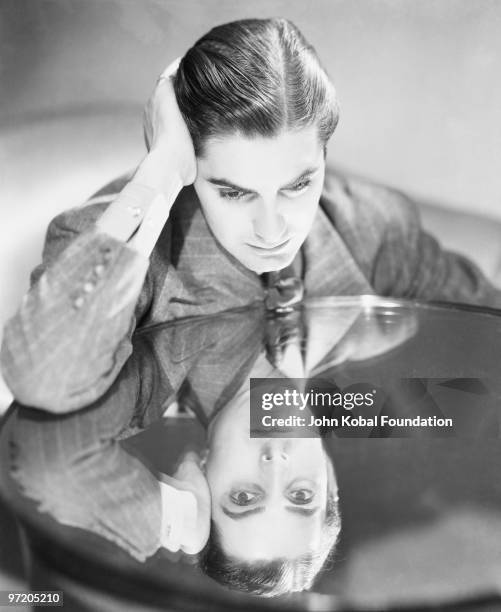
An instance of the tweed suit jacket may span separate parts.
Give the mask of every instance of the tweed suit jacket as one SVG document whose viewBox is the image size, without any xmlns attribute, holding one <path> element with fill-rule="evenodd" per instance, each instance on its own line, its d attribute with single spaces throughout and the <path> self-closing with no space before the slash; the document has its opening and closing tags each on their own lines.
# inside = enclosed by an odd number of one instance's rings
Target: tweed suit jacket
<svg viewBox="0 0 501 612">
<path fill-rule="evenodd" d="M 1 355 L 4 377 L 14 396 L 21 403 L 58 413 L 72 411 L 94 402 L 110 387 L 130 355 L 134 330 L 188 317 L 214 313 L 263 301 L 266 291 L 259 276 L 244 267 L 219 244 L 208 227 L 193 187 L 184 188 L 179 195 L 149 260 L 124 243 L 94 229 L 95 222 L 125 183 L 114 183 L 111 194 L 99 201 L 63 213 L 50 224 L 43 253 L 43 263 L 32 273 L 32 285 L 18 312 L 6 325 Z M 311 230 L 299 254 L 306 297 L 375 294 L 393 297 L 473 303 L 497 307 L 501 305 L 501 295 L 472 262 L 459 255 L 443 251 L 435 239 L 422 230 L 416 206 L 403 195 L 393 190 L 328 169 L 318 211 Z M 196 347 L 185 346 L 186 352 L 195 351 Z"/>
<path fill-rule="evenodd" d="M 54 419 L 18 404 L 10 457 L 12 473 L 27 495 L 64 524 L 90 530 L 121 546 L 142 561 L 158 549 L 161 518 L 160 492 L 157 479 L 139 459 L 125 452 L 118 441 L 160 419 L 167 405 L 185 388 L 197 399 L 198 417 L 203 423 L 231 397 L 262 349 L 262 321 L 266 291 L 259 276 L 248 270 L 223 249 L 210 232 L 193 189 L 185 188 L 180 194 L 149 261 L 121 241 L 94 231 L 94 223 L 113 196 L 61 214 L 49 226 L 42 264 L 32 274 L 32 288 L 5 331 L 2 358 L 5 377 L 19 403 L 62 414 Z M 460 256 L 442 251 L 436 241 L 421 229 L 415 205 L 395 191 L 330 171 L 312 229 L 299 255 L 306 297 L 367 294 L 500 305 L 499 294 L 472 263 Z M 218 322 L 182 323 L 187 318 L 214 314 L 243 306 L 252 306 L 244 318 L 234 319 L 231 312 Z M 90 293 L 84 290 L 89 281 L 95 287 Z"/>
</svg>

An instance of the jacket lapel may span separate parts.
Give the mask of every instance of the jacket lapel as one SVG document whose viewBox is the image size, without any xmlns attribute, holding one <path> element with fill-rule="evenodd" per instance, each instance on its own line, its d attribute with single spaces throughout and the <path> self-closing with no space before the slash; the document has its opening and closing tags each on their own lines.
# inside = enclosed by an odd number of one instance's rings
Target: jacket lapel
<svg viewBox="0 0 501 612">
<path fill-rule="evenodd" d="M 169 297 L 170 305 L 169 310 L 172 318 L 210 314 L 237 307 L 245 306 L 264 299 L 264 291 L 260 277 L 255 273 L 247 269 L 224 249 L 214 237 L 206 221 L 194 190 L 191 186 L 184 190 L 173 208 L 172 247 L 172 258 L 178 282 L 172 284 L 176 292 Z"/>
<path fill-rule="evenodd" d="M 373 290 L 336 229 L 320 205 L 313 226 L 302 248 L 304 259 L 304 277 L 305 293 L 307 297 L 373 294 Z"/>
</svg>

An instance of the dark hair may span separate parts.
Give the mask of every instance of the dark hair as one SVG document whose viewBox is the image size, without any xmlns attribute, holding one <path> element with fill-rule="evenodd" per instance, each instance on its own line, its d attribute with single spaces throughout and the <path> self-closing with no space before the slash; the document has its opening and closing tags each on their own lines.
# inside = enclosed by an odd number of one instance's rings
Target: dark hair
<svg viewBox="0 0 501 612">
<path fill-rule="evenodd" d="M 321 548 L 317 550 L 312 550 L 292 560 L 280 558 L 269 561 L 244 562 L 225 553 L 222 547 L 220 535 L 216 525 L 212 522 L 209 540 L 201 555 L 199 563 L 203 571 L 209 576 L 221 584 L 231 589 L 265 597 L 272 597 L 294 592 L 303 591 L 311 588 L 316 577 L 334 555 L 335 546 L 341 527 L 338 499 L 333 494 L 329 493 L 325 515 Z"/>
<path fill-rule="evenodd" d="M 215 27 L 195 43 L 181 60 L 174 83 L 177 102 L 193 139 L 196 155 L 203 155 L 203 145 L 208 138 L 237 133 L 247 136 L 274 136 L 284 129 L 298 129 L 316 124 L 318 128 L 319 138 L 324 147 L 337 125 L 339 113 L 335 91 L 314 50 L 294 24 L 286 19 L 274 18 L 270 19 L 251 19 L 232 22 Z"/>
</svg>

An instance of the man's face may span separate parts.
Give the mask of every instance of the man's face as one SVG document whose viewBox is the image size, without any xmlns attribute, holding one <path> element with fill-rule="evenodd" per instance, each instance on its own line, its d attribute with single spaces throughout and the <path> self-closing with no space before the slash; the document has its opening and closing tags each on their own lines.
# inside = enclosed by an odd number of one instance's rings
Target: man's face
<svg viewBox="0 0 501 612">
<path fill-rule="evenodd" d="M 206 474 L 211 494 L 211 514 L 220 534 L 221 544 L 225 553 L 248 562 L 286 558 L 293 559 L 320 546 L 324 526 L 328 484 L 327 458 L 319 438 L 288 439 L 270 438 L 249 438 L 249 390 L 242 390 L 217 416 L 209 431 L 209 451 L 206 466 Z"/>
<path fill-rule="evenodd" d="M 208 140 L 205 146 L 204 155 L 197 160 L 197 176 L 194 185 L 210 229 L 221 245 L 247 268 L 259 274 L 269 271 L 282 269 L 291 263 L 311 228 L 322 190 L 325 168 L 323 147 L 319 141 L 316 127 L 312 126 L 296 131 L 286 131 L 275 137 L 258 137 L 250 138 L 236 134 Z"/>
</svg>

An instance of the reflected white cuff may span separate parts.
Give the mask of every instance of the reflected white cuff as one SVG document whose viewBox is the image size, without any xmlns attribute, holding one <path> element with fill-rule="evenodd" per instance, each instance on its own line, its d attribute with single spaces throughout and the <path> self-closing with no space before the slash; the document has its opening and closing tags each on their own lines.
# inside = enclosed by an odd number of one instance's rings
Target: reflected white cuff
<svg viewBox="0 0 501 612">
<path fill-rule="evenodd" d="M 195 496 L 192 492 L 180 490 L 172 486 L 160 481 L 161 500 L 162 508 L 161 539 L 161 545 L 173 552 L 177 552 L 189 539 L 190 534 L 196 529 L 197 515 L 197 502 Z"/>
</svg>

